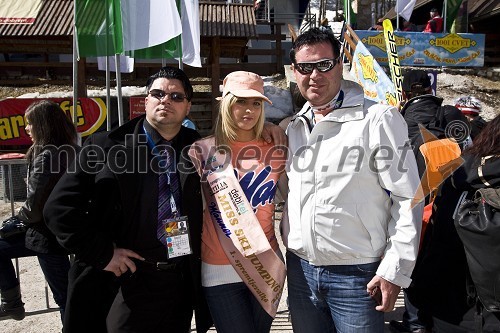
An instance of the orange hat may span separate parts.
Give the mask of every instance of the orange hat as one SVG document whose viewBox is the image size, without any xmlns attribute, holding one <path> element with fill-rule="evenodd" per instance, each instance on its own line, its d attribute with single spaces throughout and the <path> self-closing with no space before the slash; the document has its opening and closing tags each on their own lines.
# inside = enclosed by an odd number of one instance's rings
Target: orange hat
<svg viewBox="0 0 500 333">
<path fill-rule="evenodd" d="M 228 93 L 232 93 L 235 97 L 252 98 L 261 98 L 271 104 L 273 103 L 264 95 L 264 82 L 262 78 L 258 75 L 254 73 L 245 71 L 236 71 L 231 73 L 226 76 L 223 82 L 223 91 L 222 98 L 224 98 Z"/>
</svg>

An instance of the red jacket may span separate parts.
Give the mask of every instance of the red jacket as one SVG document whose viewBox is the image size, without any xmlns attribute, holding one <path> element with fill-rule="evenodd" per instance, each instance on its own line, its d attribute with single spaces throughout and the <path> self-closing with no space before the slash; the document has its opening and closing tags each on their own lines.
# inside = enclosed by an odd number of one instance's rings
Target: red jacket
<svg viewBox="0 0 500 333">
<path fill-rule="evenodd" d="M 439 33 L 443 32 L 443 18 L 439 16 L 437 16 L 429 20 L 423 32 L 432 32 Z"/>
</svg>

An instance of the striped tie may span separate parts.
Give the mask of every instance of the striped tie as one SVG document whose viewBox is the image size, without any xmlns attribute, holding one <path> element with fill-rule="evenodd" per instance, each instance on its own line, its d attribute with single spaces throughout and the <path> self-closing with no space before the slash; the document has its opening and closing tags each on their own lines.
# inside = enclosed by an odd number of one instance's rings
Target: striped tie
<svg viewBox="0 0 500 333">
<path fill-rule="evenodd" d="M 177 173 L 175 171 L 175 160 L 174 149 L 171 148 L 171 142 L 166 141 L 161 144 L 170 146 L 165 149 L 165 154 L 161 156 L 164 158 L 161 165 L 165 165 L 165 172 L 162 172 L 159 176 L 158 201 L 158 214 L 157 237 L 166 247 L 167 245 L 165 225 L 167 219 L 173 218 L 175 214 L 172 211 L 172 198 L 174 199 L 176 212 L 177 217 L 179 215 L 180 205 L 180 200 L 179 181 Z"/>
</svg>

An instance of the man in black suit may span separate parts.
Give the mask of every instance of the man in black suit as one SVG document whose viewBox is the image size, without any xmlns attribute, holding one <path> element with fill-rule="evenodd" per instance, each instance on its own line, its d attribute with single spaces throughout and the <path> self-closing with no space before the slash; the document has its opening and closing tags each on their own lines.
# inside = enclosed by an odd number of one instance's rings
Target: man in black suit
<svg viewBox="0 0 500 333">
<path fill-rule="evenodd" d="M 190 111 L 193 89 L 186 74 L 178 68 L 164 67 L 147 81 L 146 115 L 135 119 L 110 132 L 98 133 L 87 140 L 73 171 L 64 175 L 52 193 L 45 206 L 44 215 L 48 225 L 63 246 L 75 255 L 75 263 L 71 268 L 68 302 L 64 324 L 64 332 L 159 332 L 166 329 L 171 332 L 189 332 L 193 309 L 201 311 L 196 313 L 198 332 L 205 332 L 211 325 L 200 290 L 200 251 L 202 216 L 202 202 L 199 179 L 187 156 L 187 148 L 200 137 L 196 131 L 180 125 Z M 170 215 L 167 219 L 181 216 L 187 223 L 191 239 L 191 254 L 175 257 L 169 255 L 168 248 L 158 237 L 158 209 L 160 176 L 163 171 L 161 154 L 171 154 L 177 165 L 169 173 L 168 186 L 174 183 L 172 179 L 176 177 L 176 190 L 170 188 Z M 173 195 L 174 191 L 181 191 L 178 196 Z"/>
</svg>

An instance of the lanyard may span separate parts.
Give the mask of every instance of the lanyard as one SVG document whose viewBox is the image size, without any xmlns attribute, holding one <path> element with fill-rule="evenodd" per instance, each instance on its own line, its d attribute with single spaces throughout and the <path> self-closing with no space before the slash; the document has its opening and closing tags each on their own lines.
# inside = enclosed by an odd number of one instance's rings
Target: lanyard
<svg viewBox="0 0 500 333">
<path fill-rule="evenodd" d="M 162 156 L 167 154 L 166 151 L 160 152 L 157 147 L 158 147 L 153 141 L 151 137 L 143 125 L 143 129 L 147 139 L 147 143 L 149 147 L 152 151 L 155 156 Z M 170 190 L 170 200 L 171 210 L 174 217 L 177 217 L 178 214 L 177 207 L 173 194 L 172 190 Z M 176 172 L 171 169 L 176 167 L 172 163 L 169 170 L 164 170 L 164 172 L 167 177 L 167 183 L 170 188 L 171 189 L 170 184 L 171 184 L 170 172 Z"/>
</svg>

